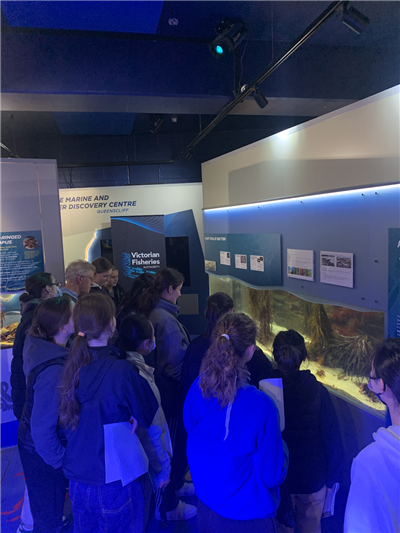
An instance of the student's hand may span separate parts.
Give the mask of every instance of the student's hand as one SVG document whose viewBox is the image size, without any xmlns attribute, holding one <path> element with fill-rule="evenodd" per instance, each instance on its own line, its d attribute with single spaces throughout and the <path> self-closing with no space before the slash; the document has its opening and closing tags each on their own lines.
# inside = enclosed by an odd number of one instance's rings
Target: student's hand
<svg viewBox="0 0 400 533">
<path fill-rule="evenodd" d="M 132 418 L 128 421 L 131 423 L 132 427 L 131 433 L 134 434 L 138 426 L 138 424 L 137 420 L 133 417 L 130 417 Z"/>
<path fill-rule="evenodd" d="M 166 487 L 170 482 L 170 478 L 167 479 L 158 483 L 158 489 L 160 489 L 160 490 Z"/>
</svg>

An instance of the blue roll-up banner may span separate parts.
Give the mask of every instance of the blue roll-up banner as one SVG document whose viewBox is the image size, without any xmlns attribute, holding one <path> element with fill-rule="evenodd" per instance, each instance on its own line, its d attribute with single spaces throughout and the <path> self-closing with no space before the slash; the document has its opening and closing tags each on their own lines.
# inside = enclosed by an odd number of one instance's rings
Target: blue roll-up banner
<svg viewBox="0 0 400 533">
<path fill-rule="evenodd" d="M 388 267 L 388 337 L 400 337 L 400 228 L 389 228 Z"/>
<path fill-rule="evenodd" d="M 205 271 L 215 275 L 238 279 L 251 286 L 259 287 L 272 286 L 282 286 L 281 234 L 205 234 Z"/>
<path fill-rule="evenodd" d="M 0 276 L 2 293 L 17 293 L 25 290 L 25 282 L 26 278 L 35 273 L 44 271 L 44 261 L 42 239 L 42 234 L 40 230 L 28 230 L 30 231 L 8 232 L 4 232 L 0 233 L 0 261 L 1 269 Z"/>
<path fill-rule="evenodd" d="M 166 267 L 166 255 L 164 221 L 164 215 L 148 216 L 111 217 L 111 230 L 112 236 L 114 265 L 119 269 L 119 282 L 125 290 L 129 290 L 134 279 L 141 274 L 145 272 L 155 275 L 161 269 Z"/>
</svg>

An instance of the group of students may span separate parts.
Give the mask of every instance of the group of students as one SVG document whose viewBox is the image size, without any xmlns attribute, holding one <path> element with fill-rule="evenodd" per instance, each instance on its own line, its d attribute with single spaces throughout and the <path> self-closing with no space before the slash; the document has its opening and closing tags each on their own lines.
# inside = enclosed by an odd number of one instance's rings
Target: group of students
<svg viewBox="0 0 400 533">
<path fill-rule="evenodd" d="M 328 392 L 308 370 L 299 370 L 307 355 L 304 338 L 294 330 L 279 332 L 273 343 L 274 366 L 256 345 L 257 325 L 247 315 L 234 312 L 234 301 L 223 292 L 209 296 L 207 307 L 208 331 L 191 342 L 187 329 L 179 322 L 178 300 L 184 279 L 175 269 L 162 269 L 154 278 L 144 273 L 136 279 L 116 309 L 112 298 L 102 291 L 101 267 L 81 261 L 81 272 L 68 277 L 65 289 L 76 293 L 76 299 L 60 295 L 58 284 L 50 274 L 37 274 L 26 280 L 26 293 L 20 301 L 37 301 L 28 321 L 23 313 L 14 348 L 14 367 L 20 353 L 27 382 L 23 410 L 18 404 L 20 424 L 18 442 L 36 533 L 59 532 L 63 525 L 63 506 L 68 483 L 76 532 L 143 532 L 147 521 L 151 490 L 147 474 L 125 484 L 118 480 L 106 484 L 106 460 L 104 425 L 130 421 L 148 457 L 150 478 L 159 504 L 162 493 L 168 520 L 189 519 L 197 514 L 198 531 L 206 533 L 276 532 L 278 514 L 281 531 L 319 532 L 324 501 L 335 482 L 340 482 L 343 453 L 337 417 Z M 374 442 L 354 460 L 345 524 L 346 533 L 400 531 L 399 505 L 400 483 L 400 339 L 388 339 L 377 352 L 371 369 L 370 388 L 388 405 L 393 425 L 379 430 Z M 260 379 L 282 377 L 285 409 L 285 429 L 281 435 L 278 410 L 271 398 L 256 388 Z M 198 508 L 179 499 L 197 493 Z M 183 479 L 189 465 L 193 484 Z M 156 518 L 160 519 L 160 508 L 156 506 Z"/>
</svg>

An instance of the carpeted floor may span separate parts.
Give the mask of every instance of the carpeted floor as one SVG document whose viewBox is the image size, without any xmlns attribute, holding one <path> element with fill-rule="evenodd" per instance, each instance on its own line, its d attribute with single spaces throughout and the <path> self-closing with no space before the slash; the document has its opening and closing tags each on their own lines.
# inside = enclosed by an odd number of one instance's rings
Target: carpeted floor
<svg viewBox="0 0 400 533">
<path fill-rule="evenodd" d="M 16 533 L 20 520 L 24 491 L 24 478 L 17 447 L 12 447 L 1 450 L 1 533 Z M 160 531 L 167 533 L 198 533 L 197 529 L 196 518 L 185 521 L 179 521 L 170 523 L 168 529 L 160 530 L 160 522 L 154 518 L 154 502 L 152 502 L 150 513 L 151 518 L 148 524 L 147 533 L 160 533 Z M 344 509 L 347 495 L 339 490 L 337 500 L 337 512 L 334 517 L 322 520 L 322 533 L 342 533 Z M 68 496 L 66 499 L 64 515 L 72 519 L 72 511 Z M 186 503 L 196 504 L 197 499 L 196 496 L 185 498 Z M 72 524 L 64 529 L 62 533 L 72 533 L 73 528 Z"/>
<path fill-rule="evenodd" d="M 23 473 L 17 447 L 12 447 L 1 450 L 1 533 L 16 533 L 19 526 L 25 486 Z M 169 525 L 168 529 L 162 530 L 166 533 L 197 533 L 196 518 L 190 520 L 174 522 Z M 149 520 L 147 533 L 160 533 L 160 522 L 154 518 L 154 503 L 150 513 L 151 519 Z M 72 518 L 72 513 L 69 499 L 67 496 L 64 512 L 65 516 Z M 184 498 L 187 503 L 196 504 L 197 497 Z M 63 533 L 69 533 L 73 530 L 72 525 L 63 529 Z"/>
</svg>

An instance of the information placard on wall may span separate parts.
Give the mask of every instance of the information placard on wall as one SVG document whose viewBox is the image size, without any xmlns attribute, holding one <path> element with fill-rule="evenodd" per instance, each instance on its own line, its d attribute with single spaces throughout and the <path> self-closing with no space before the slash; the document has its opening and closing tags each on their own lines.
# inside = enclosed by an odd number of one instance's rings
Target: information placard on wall
<svg viewBox="0 0 400 533">
<path fill-rule="evenodd" d="M 149 216 L 115 217 L 111 217 L 111 226 L 113 249 L 114 265 L 118 268 L 120 276 L 120 284 L 125 290 L 129 290 L 132 284 L 133 279 L 145 272 L 152 274 L 156 274 L 159 270 L 166 267 L 166 251 L 165 242 L 164 219 L 163 215 Z"/>
<path fill-rule="evenodd" d="M 25 290 L 25 282 L 26 278 L 35 273 L 44 271 L 44 265 L 42 241 L 42 234 L 40 230 L 32 230 L 20 232 L 4 232 L 0 233 L 0 265 L 1 293 L 15 293 Z"/>
<path fill-rule="evenodd" d="M 205 234 L 205 268 L 207 272 L 211 272 L 217 275 L 233 277 L 255 286 L 278 286 L 282 285 L 281 238 L 279 234 Z"/>
<path fill-rule="evenodd" d="M 307 250 L 287 249 L 287 276 L 293 278 L 299 279 L 303 281 L 314 281 L 314 252 L 311 250 Z"/>
<path fill-rule="evenodd" d="M 320 282 L 335 285 L 351 288 L 353 288 L 354 268 L 354 261 L 352 253 L 338 252 L 332 252 L 320 251 Z"/>
</svg>

